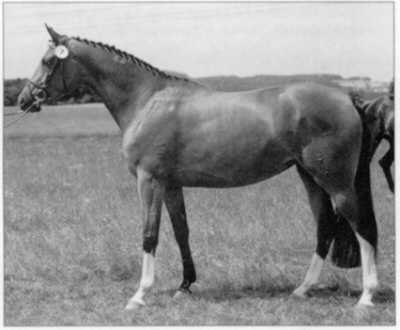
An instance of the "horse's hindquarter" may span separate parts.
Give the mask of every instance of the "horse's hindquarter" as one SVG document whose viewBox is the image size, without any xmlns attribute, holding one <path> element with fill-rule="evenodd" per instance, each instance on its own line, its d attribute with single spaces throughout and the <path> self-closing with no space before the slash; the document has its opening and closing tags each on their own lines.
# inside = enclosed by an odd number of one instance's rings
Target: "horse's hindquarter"
<svg viewBox="0 0 400 330">
<path fill-rule="evenodd" d="M 354 178 L 360 153 L 362 129 L 360 117 L 347 94 L 334 88 L 309 83 L 290 87 L 280 95 L 280 111 L 276 120 L 278 126 L 282 127 L 288 124 L 292 127 L 286 127 L 286 133 L 281 134 L 286 144 L 288 149 L 292 151 L 298 163 L 308 171 L 321 184 L 348 185 Z M 339 187 L 329 187 L 335 190 Z"/>
</svg>

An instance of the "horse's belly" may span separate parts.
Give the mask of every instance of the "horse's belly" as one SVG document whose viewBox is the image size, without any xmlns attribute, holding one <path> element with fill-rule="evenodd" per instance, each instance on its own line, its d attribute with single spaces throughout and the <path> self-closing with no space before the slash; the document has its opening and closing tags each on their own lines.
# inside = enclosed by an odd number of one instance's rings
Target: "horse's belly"
<svg viewBox="0 0 400 330">
<path fill-rule="evenodd" d="M 257 149 L 258 145 L 253 145 L 253 150 L 243 150 L 239 144 L 236 150 L 230 149 L 227 145 L 226 148 L 207 150 L 199 153 L 204 157 L 199 157 L 195 153 L 183 155 L 176 167 L 174 173 L 175 180 L 184 186 L 223 187 L 232 187 L 246 185 L 258 182 L 269 178 L 282 172 L 293 164 L 293 158 L 284 150 L 274 145 L 269 144 Z"/>
<path fill-rule="evenodd" d="M 183 169 L 176 173 L 175 180 L 178 183 L 182 186 L 191 187 L 227 188 L 243 186 L 253 184 L 270 178 L 282 172 L 294 164 L 294 161 L 289 160 L 279 168 L 267 169 L 257 172 L 252 171 L 250 172 L 244 171 L 240 169 L 234 170 L 229 173 L 218 172 L 213 170 L 208 171 L 203 169 L 189 168 Z"/>
</svg>

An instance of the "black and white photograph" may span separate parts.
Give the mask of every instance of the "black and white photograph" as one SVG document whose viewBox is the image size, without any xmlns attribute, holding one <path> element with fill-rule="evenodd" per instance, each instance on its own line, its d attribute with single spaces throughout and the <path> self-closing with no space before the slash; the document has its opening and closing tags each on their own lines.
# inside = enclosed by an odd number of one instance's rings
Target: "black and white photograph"
<svg viewBox="0 0 400 330">
<path fill-rule="evenodd" d="M 2 116 L 3 276 L 3 326 L 324 326 L 396 326 L 395 118 L 397 23 L 398 2 L 390 1 L 141 2 L 32 2 L 2 1 L 3 112 Z"/>
</svg>

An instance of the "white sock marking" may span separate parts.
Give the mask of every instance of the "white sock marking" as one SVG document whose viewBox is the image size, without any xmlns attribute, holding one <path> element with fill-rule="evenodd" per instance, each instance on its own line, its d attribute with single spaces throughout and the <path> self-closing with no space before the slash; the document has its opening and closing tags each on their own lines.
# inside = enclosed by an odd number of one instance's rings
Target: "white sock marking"
<svg viewBox="0 0 400 330">
<path fill-rule="evenodd" d="M 139 287 L 137 291 L 134 296 L 130 299 L 125 309 L 131 309 L 137 304 L 142 305 L 146 305 L 143 299 L 145 295 L 150 289 L 154 282 L 155 261 L 155 257 L 150 253 L 144 253 L 143 258 L 142 271 L 140 283 Z"/>
<path fill-rule="evenodd" d="M 313 257 L 312 257 L 310 265 L 303 282 L 294 292 L 294 294 L 300 296 L 304 296 L 306 292 L 310 289 L 311 286 L 317 283 L 322 269 L 324 260 L 316 253 L 314 253 Z"/>
<path fill-rule="evenodd" d="M 377 273 L 376 268 L 374 254 L 374 249 L 370 243 L 368 242 L 358 234 L 356 232 L 356 236 L 360 244 L 362 267 L 363 287 L 363 291 L 360 299 L 357 305 L 373 305 L 372 300 L 373 292 L 378 285 Z"/>
</svg>

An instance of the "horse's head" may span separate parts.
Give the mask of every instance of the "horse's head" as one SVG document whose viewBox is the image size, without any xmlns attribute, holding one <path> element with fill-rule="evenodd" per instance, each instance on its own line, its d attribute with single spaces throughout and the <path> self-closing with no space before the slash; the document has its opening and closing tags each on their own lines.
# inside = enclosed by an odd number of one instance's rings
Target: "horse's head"
<svg viewBox="0 0 400 330">
<path fill-rule="evenodd" d="M 49 98 L 58 99 L 74 91 L 78 86 L 79 73 L 82 69 L 80 64 L 72 58 L 71 52 L 68 46 L 69 37 L 61 35 L 46 25 L 46 27 L 51 37 L 49 47 L 40 62 L 32 78 L 27 83 L 21 92 L 18 98 L 18 102 L 22 110 L 32 112 L 40 111 L 40 105 Z"/>
</svg>

